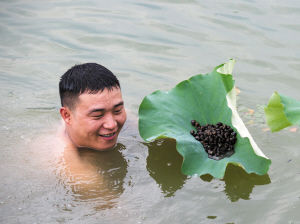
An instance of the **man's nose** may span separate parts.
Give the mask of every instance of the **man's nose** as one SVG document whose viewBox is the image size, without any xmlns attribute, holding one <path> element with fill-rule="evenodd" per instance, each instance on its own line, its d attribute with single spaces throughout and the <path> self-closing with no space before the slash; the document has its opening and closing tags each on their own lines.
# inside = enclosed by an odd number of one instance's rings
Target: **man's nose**
<svg viewBox="0 0 300 224">
<path fill-rule="evenodd" d="M 109 113 L 106 117 L 106 118 L 104 122 L 103 127 L 107 129 L 114 129 L 117 125 L 117 123 L 113 115 L 109 115 Z"/>
</svg>

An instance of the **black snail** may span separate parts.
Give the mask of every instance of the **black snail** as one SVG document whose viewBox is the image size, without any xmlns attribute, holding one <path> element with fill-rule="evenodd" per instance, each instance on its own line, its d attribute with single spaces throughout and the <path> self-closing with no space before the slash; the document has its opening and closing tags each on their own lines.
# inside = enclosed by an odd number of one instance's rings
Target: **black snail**
<svg viewBox="0 0 300 224">
<path fill-rule="evenodd" d="M 208 124 L 201 126 L 196 120 L 192 120 L 191 123 L 196 129 L 196 131 L 191 129 L 190 133 L 194 136 L 196 140 L 200 141 L 208 155 L 208 157 L 212 159 L 219 160 L 225 157 L 231 156 L 234 152 L 234 146 L 237 140 L 237 135 L 235 131 L 229 126 L 220 122 L 214 125 L 212 124 Z"/>
</svg>

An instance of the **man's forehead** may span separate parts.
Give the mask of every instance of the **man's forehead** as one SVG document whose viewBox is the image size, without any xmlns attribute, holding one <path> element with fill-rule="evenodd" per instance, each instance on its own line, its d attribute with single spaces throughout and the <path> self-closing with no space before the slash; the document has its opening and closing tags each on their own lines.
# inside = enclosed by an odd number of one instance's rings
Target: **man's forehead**
<svg viewBox="0 0 300 224">
<path fill-rule="evenodd" d="M 93 92 L 87 92 L 80 94 L 78 99 L 79 101 L 78 103 L 83 106 L 90 107 L 96 107 L 113 106 L 121 103 L 122 101 L 123 103 L 122 95 L 120 89 L 121 88 L 115 88 L 110 90 L 108 89 L 104 89 L 103 91 Z"/>
</svg>

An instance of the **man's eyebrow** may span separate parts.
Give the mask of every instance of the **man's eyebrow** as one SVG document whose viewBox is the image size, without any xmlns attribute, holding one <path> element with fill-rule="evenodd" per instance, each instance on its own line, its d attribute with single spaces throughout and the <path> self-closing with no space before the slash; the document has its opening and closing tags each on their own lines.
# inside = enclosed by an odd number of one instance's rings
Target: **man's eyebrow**
<svg viewBox="0 0 300 224">
<path fill-rule="evenodd" d="M 103 112 L 106 110 L 101 108 L 95 108 L 97 109 L 92 109 L 91 112 L 90 110 L 88 114 L 91 114 L 95 112 Z M 124 104 L 124 102 L 123 101 L 119 103 L 115 105 L 114 104 L 114 108 L 121 106 L 125 105 Z"/>
<path fill-rule="evenodd" d="M 119 103 L 113 106 L 115 107 L 113 108 L 118 107 L 124 105 L 124 102 L 123 101 Z"/>
</svg>

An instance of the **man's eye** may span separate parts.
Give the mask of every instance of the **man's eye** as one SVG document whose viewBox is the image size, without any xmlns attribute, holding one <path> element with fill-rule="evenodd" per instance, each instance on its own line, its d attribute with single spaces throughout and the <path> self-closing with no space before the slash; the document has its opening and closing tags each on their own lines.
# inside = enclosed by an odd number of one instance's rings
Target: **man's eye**
<svg viewBox="0 0 300 224">
<path fill-rule="evenodd" d="M 93 115 L 92 117 L 96 119 L 102 118 L 104 115 L 102 114 L 98 114 L 100 115 Z"/>
<path fill-rule="evenodd" d="M 118 109 L 120 110 L 115 110 L 114 113 L 116 114 L 121 113 L 122 109 Z"/>
</svg>

